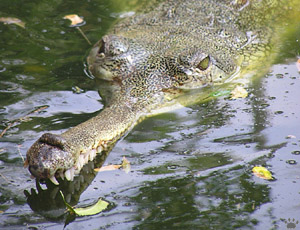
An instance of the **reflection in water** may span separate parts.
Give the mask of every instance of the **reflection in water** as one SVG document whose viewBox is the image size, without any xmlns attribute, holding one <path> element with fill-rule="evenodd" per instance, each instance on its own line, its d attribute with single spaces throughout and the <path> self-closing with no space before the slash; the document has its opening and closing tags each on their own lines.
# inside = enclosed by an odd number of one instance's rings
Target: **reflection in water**
<svg viewBox="0 0 300 230">
<path fill-rule="evenodd" d="M 32 189 L 29 191 L 25 190 L 24 193 L 27 199 L 27 202 L 32 210 L 38 213 L 48 219 L 55 221 L 57 221 L 65 217 L 66 217 L 66 207 L 61 196 L 59 191 L 61 191 L 64 195 L 66 202 L 73 206 L 74 206 L 78 203 L 80 196 L 86 189 L 94 179 L 97 173 L 94 170 L 95 167 L 101 167 L 104 162 L 106 158 L 108 153 L 104 153 L 103 155 L 97 156 L 96 160 L 85 165 L 81 171 L 80 175 L 71 182 L 66 180 L 59 179 L 59 186 L 55 185 L 48 180 L 45 182 L 46 186 L 46 190 L 42 188 L 40 182 L 36 179 L 36 189 Z"/>
<path fill-rule="evenodd" d="M 138 196 L 131 199 L 139 205 L 137 219 L 140 223 L 133 229 L 227 229 L 230 225 L 230 229 L 244 227 L 254 227 L 257 221 L 248 215 L 253 212 L 263 204 L 270 201 L 269 194 L 269 189 L 267 185 L 255 184 L 250 178 L 249 172 L 245 172 L 243 167 L 236 167 L 229 170 L 222 170 L 205 177 L 184 176 L 184 178 L 162 179 L 148 184 L 140 189 Z"/>
<path fill-rule="evenodd" d="M 26 29 L 0 24 L 1 43 L 0 48 L 0 125 L 1 131 L 12 121 L 41 106 L 49 105 L 49 108 L 12 127 L 0 141 L 0 229 L 23 229 L 26 225 L 37 228 L 59 229 L 64 226 L 65 208 L 57 189 L 61 189 L 70 204 L 82 206 L 89 204 L 101 197 L 112 202 L 116 206 L 107 212 L 87 218 L 79 218 L 68 225 L 66 229 L 88 228 L 93 229 L 105 228 L 110 229 L 259 229 L 285 229 L 289 221 L 285 223 L 280 219 L 300 221 L 299 212 L 299 161 L 299 155 L 293 153 L 300 151 L 300 133 L 299 123 L 300 105 L 299 100 L 300 76 L 294 65 L 299 46 L 295 38 L 300 36 L 296 31 L 289 39 L 278 65 L 274 65 L 270 74 L 256 80 L 248 89 L 249 97 L 241 100 L 232 100 L 222 97 L 148 119 L 139 125 L 125 138 L 118 142 L 105 161 L 110 164 L 118 164 L 124 155 L 131 162 L 132 171 L 127 174 L 117 171 L 105 172 L 96 174 L 90 169 L 84 170 L 74 183 L 62 182 L 59 188 L 47 183 L 32 190 L 35 184 L 29 177 L 27 170 L 23 169 L 21 157 L 36 138 L 46 131 L 58 133 L 91 117 L 101 108 L 93 81 L 83 74 L 82 57 L 88 47 L 76 33 L 65 26 L 61 16 L 73 9 L 84 14 L 89 38 L 96 41 L 115 19 L 112 13 L 121 13 L 113 8 L 120 6 L 109 1 L 77 1 L 75 6 L 67 2 L 42 0 L 31 4 L 20 3 L 20 7 L 15 7 L 14 2 L 4 1 L 0 3 L 0 10 L 3 14 L 21 17 L 28 24 Z M 263 165 L 273 173 L 276 181 L 264 181 L 251 175 L 251 170 L 254 165 Z M 75 85 L 85 90 L 80 94 L 73 94 L 72 89 Z M 99 164 L 105 159 L 100 157 Z M 292 160 L 297 164 L 288 164 Z"/>
</svg>

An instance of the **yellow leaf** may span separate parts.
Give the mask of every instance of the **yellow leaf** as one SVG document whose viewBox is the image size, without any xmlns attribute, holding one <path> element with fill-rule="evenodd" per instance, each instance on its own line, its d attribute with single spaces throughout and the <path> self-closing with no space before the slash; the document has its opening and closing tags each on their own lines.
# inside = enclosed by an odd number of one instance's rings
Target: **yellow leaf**
<svg viewBox="0 0 300 230">
<path fill-rule="evenodd" d="M 236 88 L 235 89 L 231 91 L 231 98 L 234 99 L 240 98 L 244 98 L 248 96 L 248 92 L 244 88 L 240 86 L 236 86 Z"/>
<path fill-rule="evenodd" d="M 95 168 L 94 171 L 99 172 L 106 171 L 110 171 L 118 169 L 123 165 L 106 165 L 108 166 L 104 166 L 100 168 Z"/>
<path fill-rule="evenodd" d="M 76 215 L 81 216 L 85 216 L 98 214 L 99 213 L 106 209 L 108 207 L 109 203 L 105 201 L 100 198 L 95 204 L 87 207 L 81 208 L 75 208 L 73 209 Z"/>
<path fill-rule="evenodd" d="M 69 19 L 71 21 L 71 25 L 74 26 L 75 26 L 83 22 L 84 20 L 82 18 L 75 14 L 70 14 L 72 15 L 68 15 L 64 16 L 63 20 L 64 19 Z"/>
<path fill-rule="evenodd" d="M 122 166 L 123 170 L 127 173 L 129 173 L 129 172 L 131 169 L 130 163 L 126 158 L 124 155 L 122 161 Z"/>
<path fill-rule="evenodd" d="M 0 17 L 0 22 L 3 22 L 5 24 L 14 24 L 23 28 L 25 28 L 25 23 L 20 20 L 20 19 L 12 17 Z"/>
<path fill-rule="evenodd" d="M 82 208 L 74 208 L 66 202 L 63 194 L 61 190 L 60 193 L 62 197 L 63 201 L 65 204 L 70 214 L 75 214 L 78 216 L 83 216 L 94 215 L 99 213 L 103 211 L 108 207 L 109 203 L 101 199 L 101 198 L 94 204 L 93 205 Z"/>
<path fill-rule="evenodd" d="M 270 180 L 273 179 L 271 172 L 269 171 L 264 167 L 260 166 L 257 166 L 253 168 L 252 171 L 254 174 L 254 175 L 258 177 L 266 180 Z"/>
</svg>

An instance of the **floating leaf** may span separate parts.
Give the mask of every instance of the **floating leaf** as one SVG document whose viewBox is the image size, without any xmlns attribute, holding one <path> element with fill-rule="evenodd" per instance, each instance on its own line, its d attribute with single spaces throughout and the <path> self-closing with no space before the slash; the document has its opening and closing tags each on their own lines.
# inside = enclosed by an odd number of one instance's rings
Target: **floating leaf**
<svg viewBox="0 0 300 230">
<path fill-rule="evenodd" d="M 81 216 L 95 215 L 103 211 L 108 207 L 109 203 L 105 201 L 100 198 L 95 204 L 87 207 L 81 208 L 75 208 L 74 210 L 76 214 L 76 215 Z"/>
<path fill-rule="evenodd" d="M 20 20 L 20 19 L 12 17 L 0 17 L 0 22 L 3 22 L 5 24 L 14 24 L 23 28 L 25 28 L 25 23 Z"/>
<path fill-rule="evenodd" d="M 65 201 L 63 193 L 60 190 L 61 195 L 66 206 L 68 210 L 71 214 L 75 214 L 78 216 L 84 216 L 95 215 L 103 211 L 108 208 L 109 203 L 101 199 L 101 198 L 94 204 L 93 205 L 82 208 L 74 208 Z"/>
<path fill-rule="evenodd" d="M 75 87 L 72 87 L 73 92 L 77 94 L 83 93 L 85 91 L 77 86 L 73 86 Z"/>
<path fill-rule="evenodd" d="M 104 166 L 100 168 L 96 168 L 93 170 L 97 172 L 110 171 L 115 170 L 120 168 L 122 165 L 106 165 L 108 166 Z"/>
<path fill-rule="evenodd" d="M 84 22 L 84 20 L 76 14 L 72 14 L 70 15 L 63 16 L 65 17 L 62 19 L 69 19 L 71 22 L 71 26 L 76 26 Z"/>
<path fill-rule="evenodd" d="M 273 179 L 271 172 L 269 171 L 264 167 L 260 166 L 257 166 L 253 168 L 252 171 L 254 174 L 254 175 L 258 177 L 266 180 L 270 180 Z"/>
<path fill-rule="evenodd" d="M 295 139 L 297 137 L 294 135 L 288 135 L 287 134 L 286 139 Z"/>
<path fill-rule="evenodd" d="M 127 157 L 123 156 L 122 163 L 122 165 L 121 165 L 123 169 L 126 173 L 129 173 L 131 169 L 131 167 L 130 162 L 125 158 Z"/>
<path fill-rule="evenodd" d="M 231 98 L 234 99 L 240 98 L 244 98 L 248 96 L 248 92 L 244 88 L 240 86 L 236 86 L 236 88 L 232 91 L 231 92 Z"/>
<path fill-rule="evenodd" d="M 297 70 L 300 72 L 300 58 L 299 58 L 296 63 Z"/>
<path fill-rule="evenodd" d="M 80 26 L 84 24 L 84 20 L 82 18 L 75 14 L 70 14 L 72 15 L 67 15 L 62 19 L 69 19 L 71 22 L 71 26 L 73 26 L 77 28 L 77 29 L 88 43 L 89 45 L 93 45 L 92 44 L 84 33 L 79 27 Z"/>
<path fill-rule="evenodd" d="M 127 160 L 125 156 L 123 156 L 122 163 L 121 165 L 110 165 L 104 166 L 100 168 L 95 168 L 94 171 L 99 172 L 107 171 L 111 171 L 119 169 L 122 167 L 122 168 L 127 174 L 131 169 L 130 162 Z"/>
</svg>

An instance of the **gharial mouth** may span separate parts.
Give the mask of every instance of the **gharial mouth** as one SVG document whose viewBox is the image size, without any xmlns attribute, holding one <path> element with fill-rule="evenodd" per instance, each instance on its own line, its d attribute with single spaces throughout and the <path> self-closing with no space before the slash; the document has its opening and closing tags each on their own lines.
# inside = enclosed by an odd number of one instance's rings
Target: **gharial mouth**
<svg viewBox="0 0 300 230">
<path fill-rule="evenodd" d="M 88 161 L 92 161 L 96 157 L 97 151 L 101 151 L 103 149 L 100 147 L 83 152 L 82 152 L 77 156 L 72 154 L 68 145 L 63 137 L 61 136 L 49 133 L 45 133 L 31 146 L 27 153 L 27 158 L 24 166 L 28 166 L 28 168 L 33 177 L 41 179 L 48 179 L 57 186 L 59 183 L 57 180 L 58 177 L 65 178 L 69 181 L 73 181 L 75 175 L 79 173 L 81 169 Z"/>
</svg>

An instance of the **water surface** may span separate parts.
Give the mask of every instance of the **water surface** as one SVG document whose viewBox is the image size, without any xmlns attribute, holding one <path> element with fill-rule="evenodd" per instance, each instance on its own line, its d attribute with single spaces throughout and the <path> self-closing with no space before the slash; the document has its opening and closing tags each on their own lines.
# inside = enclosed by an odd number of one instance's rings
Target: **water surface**
<svg viewBox="0 0 300 230">
<path fill-rule="evenodd" d="M 120 170 L 96 173 L 86 167 L 85 172 L 73 183 L 63 183 L 62 188 L 71 204 L 81 206 L 92 204 L 101 196 L 111 203 L 109 210 L 95 216 L 76 218 L 67 225 L 66 229 L 232 229 L 287 229 L 287 223 L 300 221 L 300 187 L 299 183 L 300 143 L 300 76 L 295 64 L 299 50 L 300 26 L 291 32 L 279 57 L 268 73 L 257 77 L 247 88 L 249 95 L 246 99 L 232 100 L 225 96 L 147 119 L 132 130 L 128 136 L 117 143 L 103 164 L 119 164 L 124 156 L 131 162 L 131 171 L 127 174 Z M 102 101 L 98 94 L 94 81 L 84 73 L 84 59 L 90 47 L 75 28 L 68 27 L 70 23 L 62 19 L 65 14 L 76 13 L 84 17 L 86 24 L 82 29 L 94 44 L 119 17 L 130 15 L 139 1 L 13 1 L 0 2 L 0 16 L 19 18 L 26 23 L 25 29 L 14 25 L 0 25 L 0 131 L 13 123 L 0 140 L 0 229 L 25 229 L 29 227 L 45 229 L 62 229 L 66 222 L 65 208 L 57 189 L 52 185 L 38 187 L 23 167 L 23 160 L 30 145 L 44 132 L 61 133 L 67 129 L 94 116 L 102 107 Z M 251 169 L 257 165 L 262 165 L 269 169 L 276 178 L 272 182 L 252 176 Z"/>
</svg>

